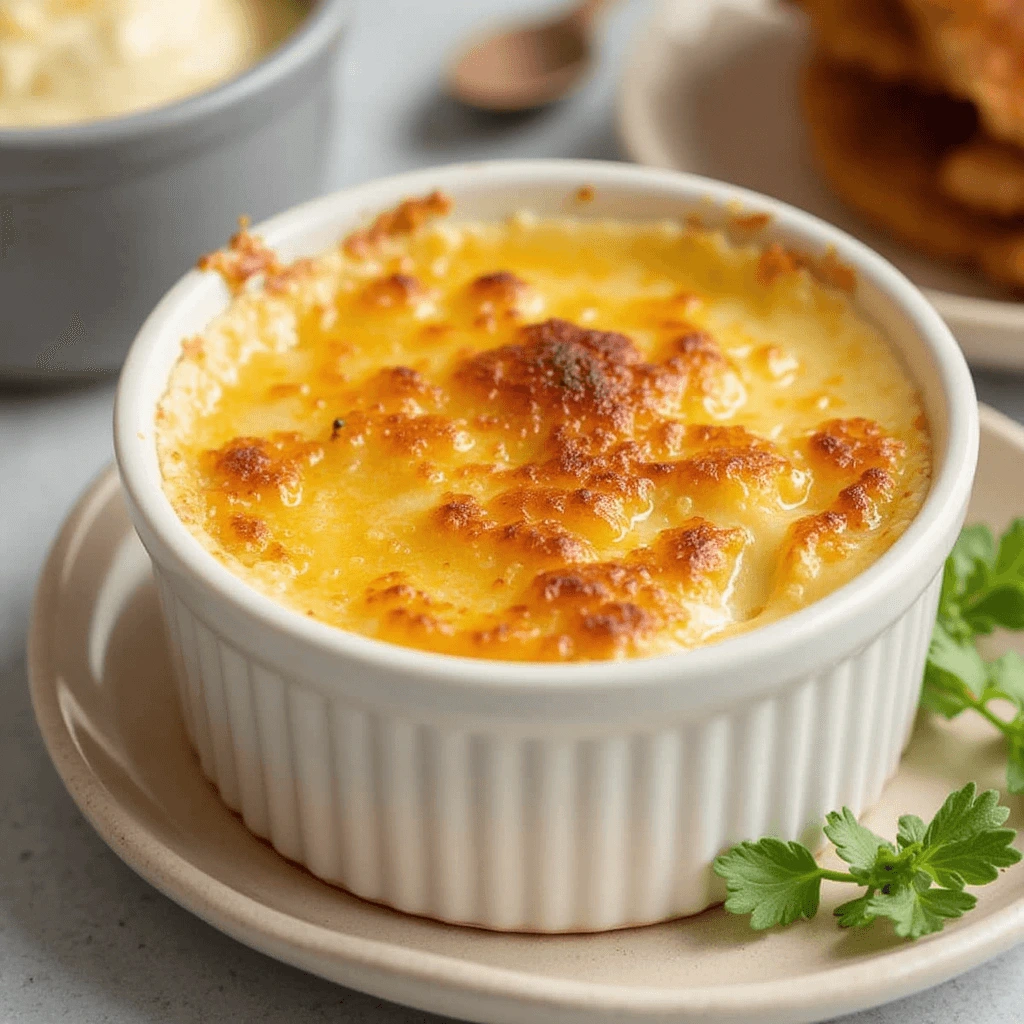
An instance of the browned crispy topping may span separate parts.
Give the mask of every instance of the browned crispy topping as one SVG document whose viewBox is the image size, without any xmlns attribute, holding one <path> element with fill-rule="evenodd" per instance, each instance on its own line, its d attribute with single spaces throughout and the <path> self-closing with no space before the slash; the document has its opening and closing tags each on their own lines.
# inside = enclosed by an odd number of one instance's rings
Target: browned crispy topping
<svg viewBox="0 0 1024 1024">
<path fill-rule="evenodd" d="M 585 487 L 569 490 L 552 487 L 524 487 L 511 489 L 498 495 L 492 505 L 499 518 L 523 519 L 530 521 L 554 517 L 573 523 L 582 529 L 593 531 L 602 539 L 612 539 L 626 532 L 631 522 L 622 497 L 608 491 Z"/>
<path fill-rule="evenodd" d="M 435 518 L 437 523 L 443 530 L 462 535 L 465 539 L 474 539 L 494 529 L 496 525 L 489 517 L 481 505 L 473 496 L 465 494 L 451 494 L 436 511 Z"/>
<path fill-rule="evenodd" d="M 183 340 L 181 348 L 183 357 L 196 360 L 200 359 L 204 354 L 204 346 L 201 337 L 192 337 Z"/>
<path fill-rule="evenodd" d="M 772 218 L 770 214 L 762 212 L 757 212 L 750 214 L 733 216 L 729 222 L 731 227 L 741 231 L 752 232 L 760 231 L 766 227 L 771 223 Z"/>
<path fill-rule="evenodd" d="M 522 521 L 510 524 L 502 528 L 499 535 L 501 541 L 514 547 L 522 556 L 570 564 L 585 561 L 593 557 L 593 549 L 586 541 L 566 529 L 555 520 L 542 520 L 534 523 Z"/>
<path fill-rule="evenodd" d="M 261 438 L 237 438 L 231 442 L 216 456 L 216 469 L 226 476 L 240 482 L 257 486 L 275 485 L 280 481 L 282 473 L 281 465 L 275 465 L 275 461 L 270 454 L 268 442 Z"/>
<path fill-rule="evenodd" d="M 362 385 L 351 397 L 368 411 L 414 414 L 426 410 L 439 411 L 445 403 L 446 397 L 443 389 L 426 378 L 419 370 L 406 366 L 383 367 Z"/>
<path fill-rule="evenodd" d="M 314 273 L 316 264 L 312 258 L 300 258 L 279 269 L 268 269 L 263 286 L 268 292 L 280 294 L 297 291 L 302 280 L 309 277 Z"/>
<path fill-rule="evenodd" d="M 782 276 L 806 269 L 822 283 L 852 294 L 856 288 L 856 274 L 854 270 L 840 261 L 834 249 L 830 248 L 819 258 L 792 248 L 785 248 L 776 242 L 764 249 L 759 259 L 756 276 L 759 284 L 769 286 Z"/>
<path fill-rule="evenodd" d="M 782 582 L 808 576 L 808 568 L 820 560 L 831 561 L 842 557 L 848 549 L 848 538 L 851 533 L 872 529 L 879 525 L 882 507 L 892 498 L 896 483 L 890 474 L 881 468 L 873 467 L 866 470 L 855 483 L 842 490 L 833 504 L 825 511 L 800 518 L 792 528 L 789 542 L 784 550 Z"/>
<path fill-rule="evenodd" d="M 580 622 L 583 630 L 597 639 L 603 640 L 616 647 L 630 643 L 634 644 L 661 627 L 659 618 L 637 605 L 629 602 L 609 602 L 601 606 L 599 611 L 582 614 Z"/>
<path fill-rule="evenodd" d="M 691 582 L 695 582 L 714 575 L 727 569 L 746 542 L 743 531 L 735 528 L 720 528 L 707 521 L 697 520 L 686 526 L 663 531 L 658 537 L 652 551 L 654 562 L 662 572 Z"/>
<path fill-rule="evenodd" d="M 300 483 L 304 463 L 322 451 L 317 443 L 306 441 L 296 434 L 277 434 L 269 438 L 253 437 L 236 437 L 217 450 L 210 453 L 212 473 L 218 478 L 221 487 L 231 492 L 253 492 L 281 487 L 292 488 Z"/>
<path fill-rule="evenodd" d="M 457 370 L 456 378 L 504 414 L 557 423 L 569 420 L 594 421 L 616 431 L 628 431 L 637 417 L 678 404 L 691 387 L 698 394 L 710 394 L 731 368 L 712 338 L 700 331 L 687 332 L 674 343 L 673 352 L 664 363 L 644 363 L 632 340 L 623 334 L 587 329 L 558 318 L 521 328 L 519 342 L 490 349 L 468 357 Z"/>
<path fill-rule="evenodd" d="M 266 545 L 269 539 L 271 531 L 265 522 L 257 517 L 236 512 L 230 519 L 231 526 L 235 533 L 246 545 L 251 550 L 262 550 Z"/>
<path fill-rule="evenodd" d="M 418 279 L 408 274 L 396 273 L 371 282 L 364 291 L 364 299 L 371 305 L 382 308 L 402 307 L 410 305 L 414 299 L 423 295 L 426 290 Z"/>
<path fill-rule="evenodd" d="M 677 464 L 673 469 L 695 483 L 719 483 L 725 480 L 742 480 L 753 483 L 766 483 L 776 474 L 786 469 L 788 464 L 786 459 L 771 451 L 754 447 L 723 447 L 709 450 Z"/>
<path fill-rule="evenodd" d="M 637 563 L 600 562 L 568 569 L 545 572 L 535 578 L 534 587 L 547 603 L 578 604 L 593 599 L 608 600 L 614 595 L 633 597 L 643 588 L 652 585 L 653 577 L 650 567 Z"/>
<path fill-rule="evenodd" d="M 479 389 L 486 397 L 525 412 L 535 407 L 559 407 L 566 413 L 587 410 L 599 415 L 609 415 L 628 390 L 629 381 L 626 369 L 641 359 L 632 342 L 625 335 L 584 329 L 564 320 L 553 319 L 523 328 L 520 343 L 488 350 L 471 357 L 459 371 L 460 378 Z"/>
<path fill-rule="evenodd" d="M 824 283 L 852 295 L 856 290 L 857 282 L 856 271 L 851 267 L 840 260 L 834 248 L 830 246 L 812 268 L 812 272 Z"/>
<path fill-rule="evenodd" d="M 435 191 L 426 196 L 406 199 L 393 209 L 380 214 L 367 229 L 355 231 L 344 240 L 343 246 L 347 254 L 355 258 L 364 258 L 385 239 L 413 233 L 430 218 L 448 215 L 452 207 L 451 199 L 439 191 Z"/>
<path fill-rule="evenodd" d="M 625 560 L 592 562 L 543 572 L 536 576 L 530 589 L 543 604 L 538 614 L 550 635 L 574 639 L 572 652 L 589 656 L 605 656 L 633 651 L 654 631 L 688 622 L 691 601 L 702 601 L 731 575 L 747 540 L 742 530 L 718 528 L 706 520 L 694 519 L 675 529 L 661 532 L 652 547 L 639 549 Z"/>
<path fill-rule="evenodd" d="M 469 286 L 472 293 L 479 298 L 496 302 L 513 303 L 527 287 L 526 282 L 509 271 L 498 271 L 477 277 Z"/>
<path fill-rule="evenodd" d="M 808 261 L 805 255 L 794 250 L 785 248 L 777 243 L 773 243 L 764 249 L 759 259 L 757 270 L 757 281 L 764 286 L 769 286 L 781 276 L 793 273 L 800 269 L 808 266 Z"/>
<path fill-rule="evenodd" d="M 899 440 L 888 435 L 878 423 L 867 419 L 856 417 L 848 419 L 836 419 L 826 422 L 812 435 L 809 446 L 811 456 L 839 471 L 855 473 L 868 466 L 888 468 L 905 455 L 905 445 Z"/>
<path fill-rule="evenodd" d="M 237 291 L 251 278 L 260 274 L 281 274 L 285 268 L 278 258 L 276 252 L 265 244 L 262 238 L 248 231 L 249 218 L 241 217 L 239 221 L 239 231 L 232 236 L 226 249 L 218 250 L 200 257 L 197 265 L 200 270 L 218 272 L 233 291 Z"/>
</svg>

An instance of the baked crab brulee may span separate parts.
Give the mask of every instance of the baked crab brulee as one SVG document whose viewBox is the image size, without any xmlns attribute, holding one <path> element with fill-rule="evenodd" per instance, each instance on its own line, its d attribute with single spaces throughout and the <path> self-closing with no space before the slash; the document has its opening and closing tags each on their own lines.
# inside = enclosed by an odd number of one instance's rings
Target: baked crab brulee
<svg viewBox="0 0 1024 1024">
<path fill-rule="evenodd" d="M 737 217 L 728 234 L 689 223 L 515 217 L 491 223 L 449 221 L 450 200 L 437 194 L 408 200 L 316 257 L 286 262 L 244 226 L 226 248 L 203 258 L 200 267 L 221 274 L 233 293 L 229 306 L 198 336 L 186 338 L 157 413 L 157 443 L 166 494 L 191 533 L 239 578 L 293 610 L 350 632 L 427 651 L 491 659 L 555 661 L 644 657 L 692 648 L 767 624 L 830 593 L 878 559 L 904 531 L 922 505 L 930 481 L 930 440 L 920 395 L 885 339 L 854 308 L 854 275 L 831 254 L 817 258 L 757 241 L 767 217 Z"/>
</svg>

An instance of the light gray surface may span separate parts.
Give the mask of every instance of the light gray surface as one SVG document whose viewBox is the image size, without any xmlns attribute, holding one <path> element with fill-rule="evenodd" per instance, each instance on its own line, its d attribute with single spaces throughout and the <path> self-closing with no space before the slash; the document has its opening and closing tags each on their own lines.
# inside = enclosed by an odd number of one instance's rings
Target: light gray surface
<svg viewBox="0 0 1024 1024">
<path fill-rule="evenodd" d="M 438 1019 L 345 990 L 265 958 L 220 934 L 152 890 L 114 856 L 79 815 L 46 758 L 31 715 L 25 680 L 24 640 L 34 582 L 51 539 L 78 493 L 111 458 L 109 424 L 113 385 L 58 392 L 0 392 L 0 747 L 0 1021 L 24 1024 L 150 1024 L 160 1022 L 311 1024 L 322 1021 L 356 1024 L 407 1024 Z M 331 181 L 338 186 L 421 165 L 487 157 L 524 156 L 618 157 L 611 110 L 615 81 L 625 44 L 647 9 L 642 0 L 634 0 L 614 14 L 601 73 L 585 92 L 559 110 L 533 117 L 500 122 L 459 110 L 437 96 L 438 68 L 456 40 L 490 15 L 545 7 L 544 0 L 454 0 L 443 4 L 401 0 L 362 0 L 341 75 L 343 129 L 335 150 Z M 1024 946 L 943 986 L 902 1002 L 846 1019 L 844 1024 L 1018 1024 L 1024 995 Z M 981 397 L 1024 422 L 1024 379 L 983 374 L 978 381 Z"/>
</svg>

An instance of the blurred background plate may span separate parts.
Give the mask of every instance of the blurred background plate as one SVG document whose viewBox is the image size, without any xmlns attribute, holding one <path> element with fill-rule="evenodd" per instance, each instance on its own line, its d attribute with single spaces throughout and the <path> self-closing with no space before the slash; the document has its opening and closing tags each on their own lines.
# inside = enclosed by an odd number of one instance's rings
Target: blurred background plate
<svg viewBox="0 0 1024 1024">
<path fill-rule="evenodd" d="M 801 116 L 798 94 L 799 71 L 809 45 L 803 16 L 776 0 L 664 0 L 634 42 L 621 82 L 617 126 L 626 153 L 638 163 L 696 173 L 742 185 L 801 207 L 845 229 L 886 256 L 923 289 L 951 327 L 969 360 L 976 366 L 1024 371 L 1024 304 L 969 271 L 916 254 L 865 222 L 837 198 L 814 168 Z"/>
</svg>

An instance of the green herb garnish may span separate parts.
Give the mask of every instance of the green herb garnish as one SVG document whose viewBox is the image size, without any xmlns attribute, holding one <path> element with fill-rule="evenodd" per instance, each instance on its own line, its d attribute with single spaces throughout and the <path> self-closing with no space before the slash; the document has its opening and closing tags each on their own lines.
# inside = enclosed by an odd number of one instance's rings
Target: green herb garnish
<svg viewBox="0 0 1024 1024">
<path fill-rule="evenodd" d="M 842 927 L 863 927 L 882 917 L 891 920 L 897 935 L 913 939 L 942 929 L 945 920 L 958 917 L 975 906 L 977 898 L 963 891 L 965 885 L 984 885 L 996 879 L 998 870 L 1019 862 L 1022 853 L 1010 845 L 1016 832 L 1002 827 L 1009 813 L 994 789 L 978 795 L 973 782 L 961 790 L 950 795 L 929 826 L 913 815 L 900 817 L 896 847 L 857 823 L 849 808 L 828 814 L 824 831 L 850 869 L 843 873 L 821 868 L 810 851 L 801 844 L 769 838 L 739 844 L 715 859 L 713 870 L 727 882 L 726 911 L 751 915 L 751 927 L 762 929 L 816 916 L 822 879 L 859 884 L 866 893 L 835 909 Z M 964 529 L 945 564 L 938 613 L 925 668 L 921 705 L 950 719 L 970 709 L 980 714 L 1005 736 L 1007 743 L 1007 790 L 1015 794 L 1024 793 L 1024 659 L 1013 651 L 987 662 L 977 650 L 976 640 L 998 627 L 1024 631 L 1024 519 L 1016 519 L 996 543 L 988 526 L 978 525 Z M 1012 718 L 1001 717 L 988 706 L 995 700 L 1007 701 L 1016 710 Z"/>
<path fill-rule="evenodd" d="M 989 634 L 997 627 L 1015 630 L 1024 629 L 1024 519 L 1016 519 L 996 543 L 988 526 L 977 525 L 964 529 L 945 565 L 937 620 L 927 660 L 921 702 L 923 707 L 952 719 L 966 710 L 977 711 L 1007 738 L 1007 789 L 1014 794 L 1024 793 L 1024 658 L 1012 651 L 995 660 L 985 661 L 976 648 L 976 637 Z M 991 710 L 989 703 L 998 699 L 1008 701 L 1015 709 L 1014 718 L 1003 718 Z"/>
<path fill-rule="evenodd" d="M 850 869 L 844 873 L 819 867 L 811 851 L 799 843 L 770 838 L 739 844 L 714 860 L 714 872 L 725 879 L 728 895 L 724 909 L 737 914 L 751 914 L 751 927 L 759 930 L 816 916 L 822 879 L 851 883 L 865 888 L 865 893 L 835 909 L 841 927 L 865 927 L 879 918 L 889 918 L 897 935 L 913 939 L 941 930 L 946 919 L 959 917 L 976 905 L 976 897 L 964 891 L 965 885 L 979 886 L 996 880 L 999 870 L 1019 862 L 1022 853 L 1010 845 L 1017 833 L 1003 826 L 1010 809 L 999 804 L 999 793 L 992 789 L 979 794 L 971 783 L 951 794 L 928 825 L 912 814 L 900 817 L 896 846 L 859 824 L 849 808 L 828 814 L 824 831 Z"/>
</svg>

